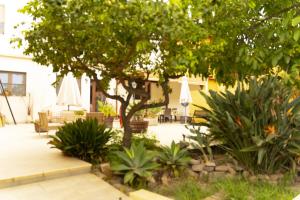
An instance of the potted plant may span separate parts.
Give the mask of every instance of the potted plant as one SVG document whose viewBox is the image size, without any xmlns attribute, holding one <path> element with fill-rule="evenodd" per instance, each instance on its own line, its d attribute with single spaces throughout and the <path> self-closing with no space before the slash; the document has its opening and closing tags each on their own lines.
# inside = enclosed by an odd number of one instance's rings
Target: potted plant
<svg viewBox="0 0 300 200">
<path fill-rule="evenodd" d="M 114 118 L 116 115 L 116 113 L 113 106 L 111 104 L 100 101 L 98 101 L 98 111 L 104 114 L 105 120 L 104 118 L 104 122 L 106 126 L 106 127 L 111 128 L 113 127 L 113 122 Z"/>
<path fill-rule="evenodd" d="M 130 123 L 130 126 L 132 130 L 132 133 L 143 133 L 147 132 L 148 127 L 149 123 L 149 121 L 144 120 L 145 111 L 143 110 L 136 112 L 133 117 L 133 118 Z"/>
</svg>

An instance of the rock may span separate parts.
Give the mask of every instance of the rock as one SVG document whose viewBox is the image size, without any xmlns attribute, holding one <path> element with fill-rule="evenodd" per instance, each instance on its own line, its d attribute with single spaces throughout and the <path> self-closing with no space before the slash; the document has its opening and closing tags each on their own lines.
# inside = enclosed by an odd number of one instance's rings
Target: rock
<svg viewBox="0 0 300 200">
<path fill-rule="evenodd" d="M 192 165 L 192 170 L 195 172 L 201 172 L 203 170 L 204 166 L 204 164 L 199 164 L 195 165 Z"/>
<path fill-rule="evenodd" d="M 216 164 L 213 162 L 209 162 L 205 163 L 205 165 L 203 169 L 204 170 L 208 172 L 211 172 L 215 170 Z"/>
<path fill-rule="evenodd" d="M 242 167 L 238 165 L 236 166 L 235 167 L 235 171 L 238 172 L 242 172 L 244 170 L 243 167 Z"/>
<path fill-rule="evenodd" d="M 211 178 L 215 180 L 223 178 L 226 176 L 226 172 L 216 171 L 214 172 L 213 172 L 210 174 Z"/>
<path fill-rule="evenodd" d="M 208 166 L 204 166 L 203 170 L 207 171 L 208 172 L 213 172 L 215 168 L 216 167 Z"/>
<path fill-rule="evenodd" d="M 254 176 L 250 176 L 249 179 L 250 182 L 256 182 L 258 180 L 257 176 L 253 175 Z"/>
<path fill-rule="evenodd" d="M 260 174 L 256 177 L 260 180 L 263 181 L 267 181 L 267 183 L 270 179 L 271 178 L 267 175 Z"/>
<path fill-rule="evenodd" d="M 229 167 L 226 165 L 218 165 L 220 166 L 216 166 L 215 169 L 216 172 L 228 172 L 229 171 Z"/>
<path fill-rule="evenodd" d="M 94 174 L 104 180 L 107 180 L 109 178 L 107 176 L 102 173 L 98 171 L 99 172 L 94 172 Z"/>
<path fill-rule="evenodd" d="M 102 173 L 108 177 L 112 176 L 112 171 L 109 163 L 104 163 L 100 164 L 100 169 Z"/>
<path fill-rule="evenodd" d="M 244 178 L 248 178 L 250 175 L 251 174 L 247 171 L 243 171 L 242 175 Z"/>
<path fill-rule="evenodd" d="M 201 164 L 201 160 L 196 159 L 192 159 L 188 162 L 192 165 L 196 165 Z"/>
<path fill-rule="evenodd" d="M 270 180 L 273 181 L 278 181 L 282 179 L 284 175 L 282 174 L 274 174 L 270 175 Z"/>
<path fill-rule="evenodd" d="M 190 169 L 189 170 L 188 168 L 187 173 L 190 177 L 194 177 L 194 178 L 198 177 L 199 174 Z"/>
<path fill-rule="evenodd" d="M 235 174 L 227 173 L 226 173 L 225 177 L 229 179 L 235 178 Z"/>
<path fill-rule="evenodd" d="M 206 161 L 205 166 L 212 167 L 216 167 L 216 164 L 213 162 L 207 162 Z"/>
<path fill-rule="evenodd" d="M 168 175 L 167 174 L 163 174 L 163 176 L 161 178 L 162 184 L 165 185 L 169 185 L 170 181 L 170 179 Z"/>
<path fill-rule="evenodd" d="M 209 173 L 207 171 L 203 171 L 199 174 L 199 178 L 203 180 L 207 181 L 209 177 Z"/>
<path fill-rule="evenodd" d="M 236 172 L 232 167 L 228 166 L 228 170 L 229 174 L 233 175 L 234 177 L 236 174 Z"/>
<path fill-rule="evenodd" d="M 116 184 L 123 184 L 123 178 L 118 176 L 112 176 L 112 178 L 111 176 L 109 180 L 108 178 L 108 182 L 113 185 Z"/>
</svg>

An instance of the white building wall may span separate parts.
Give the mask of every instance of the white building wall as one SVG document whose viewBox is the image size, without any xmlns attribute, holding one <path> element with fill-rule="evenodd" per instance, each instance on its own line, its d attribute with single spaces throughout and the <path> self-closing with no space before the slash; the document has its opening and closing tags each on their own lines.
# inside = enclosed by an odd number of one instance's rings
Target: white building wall
<svg viewBox="0 0 300 200">
<path fill-rule="evenodd" d="M 31 61 L 31 57 L 22 55 L 22 49 L 14 48 L 15 45 L 10 44 L 11 39 L 16 36 L 20 36 L 20 32 L 14 28 L 15 25 L 24 21 L 29 21 L 30 18 L 19 13 L 18 10 L 24 6 L 28 0 L 0 0 L 0 5 L 5 5 L 5 23 L 4 34 L 0 34 L 0 71 L 22 72 L 26 72 L 26 96 L 9 96 L 8 99 L 17 122 L 19 123 L 31 121 L 38 118 L 38 112 L 56 101 L 55 96 L 55 88 L 51 85 L 56 79 L 56 74 L 52 72 L 50 67 L 41 66 Z M 88 111 L 90 108 L 90 79 L 84 75 L 81 80 L 81 87 L 82 107 Z M 8 122 L 12 123 L 13 121 L 7 104 L 4 96 L 0 96 L 0 113 L 4 114 Z M 28 106 L 32 106 L 32 112 L 31 116 L 28 116 Z"/>
</svg>

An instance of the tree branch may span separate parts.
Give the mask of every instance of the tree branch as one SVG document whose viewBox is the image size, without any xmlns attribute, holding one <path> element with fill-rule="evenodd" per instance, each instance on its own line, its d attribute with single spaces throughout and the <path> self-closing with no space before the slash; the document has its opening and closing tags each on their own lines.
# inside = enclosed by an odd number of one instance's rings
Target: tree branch
<svg viewBox="0 0 300 200">
<path fill-rule="evenodd" d="M 300 3 L 296 3 L 294 4 L 289 7 L 283 9 L 264 18 L 265 19 L 260 20 L 256 23 L 250 26 L 249 29 L 249 30 L 253 30 L 260 26 L 261 25 L 265 22 L 273 18 L 281 15 L 285 13 L 290 11 L 291 10 L 298 8 L 300 8 Z"/>
</svg>

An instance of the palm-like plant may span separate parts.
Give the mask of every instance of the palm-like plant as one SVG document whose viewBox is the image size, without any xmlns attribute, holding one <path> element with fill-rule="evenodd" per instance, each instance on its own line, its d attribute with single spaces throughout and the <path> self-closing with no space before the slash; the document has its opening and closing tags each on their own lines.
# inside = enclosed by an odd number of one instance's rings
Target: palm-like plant
<svg viewBox="0 0 300 200">
<path fill-rule="evenodd" d="M 179 174 L 188 164 L 191 158 L 188 156 L 188 152 L 187 149 L 181 149 L 179 144 L 175 144 L 174 140 L 169 148 L 169 146 L 166 146 L 162 147 L 162 150 L 160 154 L 159 155 L 159 161 L 167 172 L 168 172 L 170 176 L 176 177 L 180 175 Z"/>
<path fill-rule="evenodd" d="M 206 100 L 211 109 L 209 110 L 204 108 L 208 113 L 208 123 L 206 124 L 209 128 L 210 133 L 215 140 L 222 141 L 224 149 L 249 170 L 255 173 L 271 173 L 284 168 L 290 167 L 294 165 L 294 158 L 300 155 L 300 127 L 298 111 L 300 107 L 300 98 L 291 99 L 292 94 L 291 89 L 286 87 L 277 77 L 264 77 L 259 79 L 251 79 L 246 87 L 241 87 L 241 82 L 234 93 L 227 90 L 223 93 L 218 93 L 210 90 L 210 96 L 205 95 Z"/>
<path fill-rule="evenodd" d="M 50 136 L 52 140 L 48 143 L 54 148 L 60 149 L 65 155 L 77 157 L 85 161 L 94 163 L 98 163 L 103 157 L 107 152 L 107 144 L 111 137 L 112 137 L 113 133 L 111 129 L 107 129 L 104 125 L 99 125 L 97 120 L 93 119 L 85 120 L 79 119 L 72 123 L 67 123 L 57 131 L 55 136 Z"/>
<path fill-rule="evenodd" d="M 143 143 L 137 144 L 133 143 L 129 149 L 124 147 L 124 151 L 115 151 L 115 156 L 111 162 L 112 170 L 119 174 L 124 175 L 124 183 L 133 186 L 137 186 L 144 185 L 152 176 L 152 172 L 159 167 L 159 164 L 154 161 L 154 157 L 156 156 L 156 152 L 149 151 L 145 148 Z"/>
</svg>

